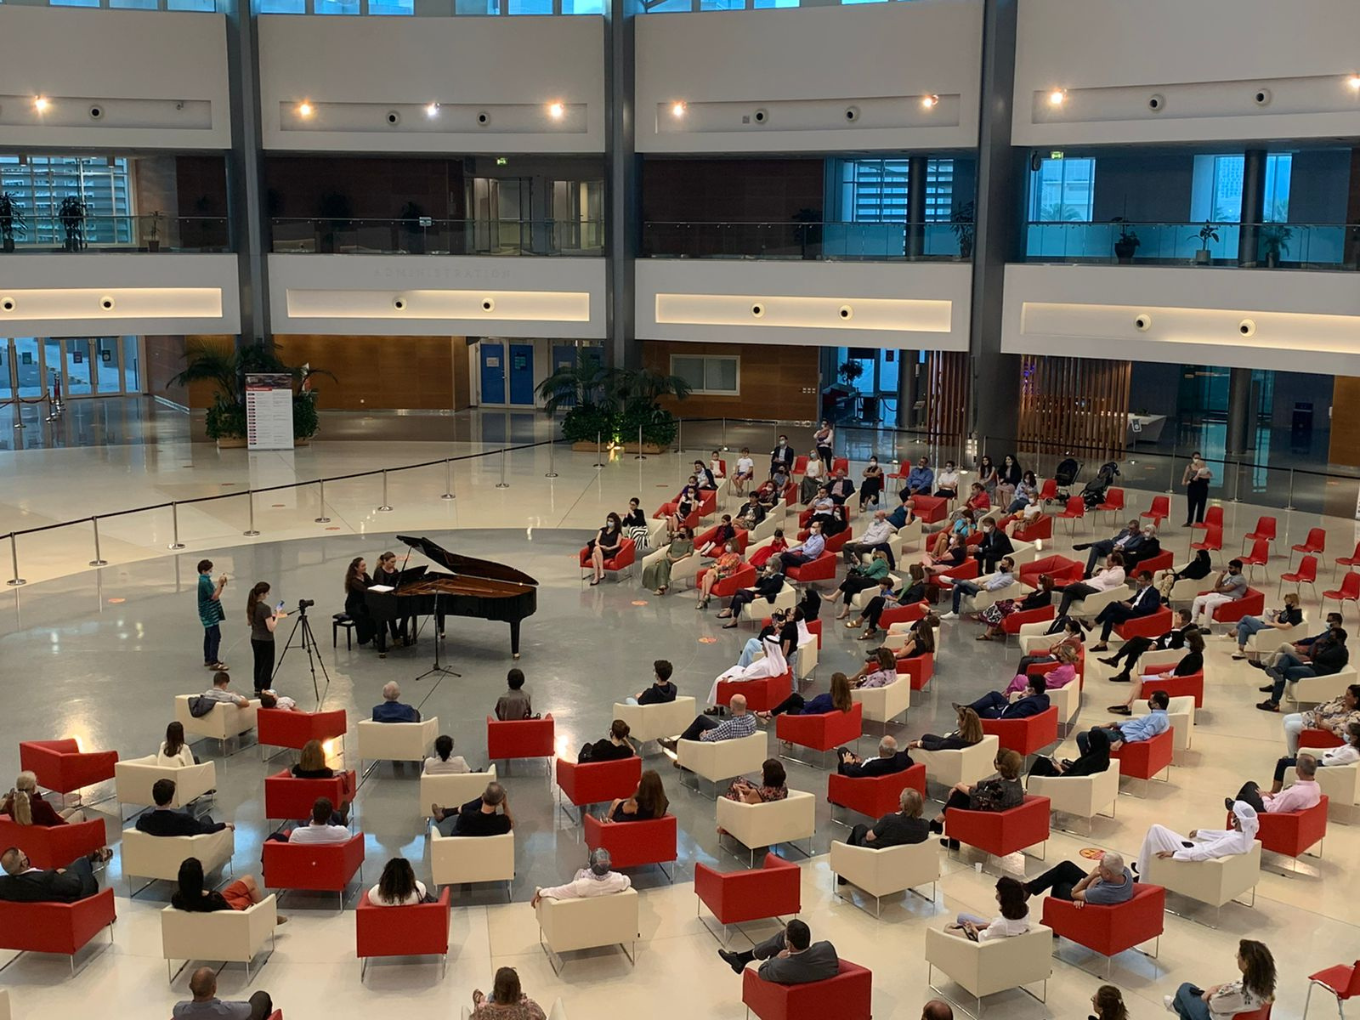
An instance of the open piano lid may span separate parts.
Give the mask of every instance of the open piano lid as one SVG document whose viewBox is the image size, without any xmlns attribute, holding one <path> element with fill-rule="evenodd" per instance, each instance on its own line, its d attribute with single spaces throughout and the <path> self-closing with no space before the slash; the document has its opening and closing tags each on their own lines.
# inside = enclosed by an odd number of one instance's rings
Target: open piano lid
<svg viewBox="0 0 1360 1020">
<path fill-rule="evenodd" d="M 536 586 L 538 582 L 528 575 L 514 568 L 502 564 L 452 553 L 426 538 L 398 535 L 397 539 L 434 562 L 446 568 L 455 574 Z"/>
</svg>

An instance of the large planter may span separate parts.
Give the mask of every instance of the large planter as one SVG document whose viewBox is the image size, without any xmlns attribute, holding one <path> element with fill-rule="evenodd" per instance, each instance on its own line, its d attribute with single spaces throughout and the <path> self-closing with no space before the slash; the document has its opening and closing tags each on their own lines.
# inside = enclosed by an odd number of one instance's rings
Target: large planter
<svg viewBox="0 0 1360 1020">
<path fill-rule="evenodd" d="M 639 452 L 646 454 L 661 454 L 667 452 L 668 448 L 655 444 L 644 442 L 641 446 L 641 451 L 639 451 L 638 443 L 625 443 L 622 447 L 622 452 L 635 454 Z"/>
<path fill-rule="evenodd" d="M 1194 259 L 1195 264 L 1206 265 L 1210 263 L 1210 252 L 1206 249 L 1200 249 L 1195 252 Z"/>
<path fill-rule="evenodd" d="M 575 452 L 594 452 L 598 449 L 605 449 L 602 443 L 598 448 L 596 443 L 588 442 L 576 442 L 571 445 L 571 449 Z"/>
<path fill-rule="evenodd" d="M 1120 264 L 1131 264 L 1137 245 L 1130 243 L 1120 243 L 1116 242 L 1114 246 L 1114 252 L 1117 259 Z"/>
<path fill-rule="evenodd" d="M 248 447 L 248 441 L 246 437 L 223 437 L 216 440 L 216 445 L 218 449 L 239 449 Z"/>
</svg>

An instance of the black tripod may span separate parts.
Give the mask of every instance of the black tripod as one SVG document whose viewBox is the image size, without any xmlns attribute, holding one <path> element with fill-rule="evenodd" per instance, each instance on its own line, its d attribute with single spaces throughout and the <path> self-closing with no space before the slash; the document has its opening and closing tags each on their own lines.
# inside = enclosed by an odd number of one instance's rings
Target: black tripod
<svg viewBox="0 0 1360 1020">
<path fill-rule="evenodd" d="M 436 632 L 434 636 L 435 659 L 432 667 L 416 677 L 415 681 L 420 681 L 432 675 L 461 677 L 461 674 L 441 664 L 440 653 L 440 647 L 442 635 L 442 618 L 439 611 L 440 603 L 440 593 L 435 591 L 435 611 L 432 618 Z"/>
<path fill-rule="evenodd" d="M 316 649 L 318 645 L 304 605 L 299 605 L 298 617 L 280 655 L 271 679 L 277 676 L 285 658 L 300 630 L 301 634 L 301 646 L 307 655 L 309 667 L 319 711 L 323 698 L 323 694 L 317 680 L 317 670 L 318 664 L 325 679 L 325 690 L 327 694 L 331 680 L 322 659 Z"/>
</svg>

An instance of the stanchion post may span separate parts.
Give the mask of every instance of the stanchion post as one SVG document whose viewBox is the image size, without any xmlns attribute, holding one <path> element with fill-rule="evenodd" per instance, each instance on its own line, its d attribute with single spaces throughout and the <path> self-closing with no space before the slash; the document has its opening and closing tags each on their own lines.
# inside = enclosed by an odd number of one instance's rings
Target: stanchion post
<svg viewBox="0 0 1360 1020">
<path fill-rule="evenodd" d="M 390 512 L 394 508 L 389 504 L 388 495 L 388 472 L 384 468 L 381 473 L 382 475 L 382 504 L 375 509 L 379 512 Z"/>
<path fill-rule="evenodd" d="M 497 483 L 495 487 L 502 489 L 509 487 L 506 477 L 507 453 L 507 448 L 503 447 L 501 453 L 501 480 Z"/>
<path fill-rule="evenodd" d="M 8 586 L 15 587 L 27 584 L 27 581 L 19 576 L 19 568 L 17 558 L 17 542 L 15 534 L 11 533 L 9 537 L 10 539 L 12 566 L 12 577 L 6 582 Z"/>
<path fill-rule="evenodd" d="M 637 453 L 634 459 L 639 461 L 647 459 L 643 453 L 643 426 L 639 424 L 638 431 L 638 442 Z"/>
<path fill-rule="evenodd" d="M 1288 511 L 1292 511 L 1296 509 L 1293 502 L 1295 475 L 1295 469 L 1291 467 L 1289 475 L 1289 484 L 1287 500 L 1284 510 Z"/>
<path fill-rule="evenodd" d="M 318 479 L 319 489 L 319 516 L 314 519 L 315 523 L 319 523 L 323 524 L 330 523 L 331 519 L 326 515 L 325 506 L 325 492 L 324 488 L 325 482 L 325 478 Z"/>
<path fill-rule="evenodd" d="M 602 458 L 602 432 L 597 430 L 597 461 L 593 466 L 596 468 L 603 468 L 605 465 Z"/>
<path fill-rule="evenodd" d="M 100 544 L 98 517 L 94 515 L 91 519 L 93 530 L 93 537 L 95 554 L 93 560 L 89 561 L 89 566 L 96 567 L 100 567 L 107 565 L 107 561 L 102 558 Z"/>
<path fill-rule="evenodd" d="M 456 498 L 455 494 L 452 487 L 451 472 L 451 462 L 449 458 L 445 458 L 446 480 L 445 493 L 441 495 L 441 499 L 446 500 L 452 500 Z"/>
<path fill-rule="evenodd" d="M 724 452 L 728 452 L 729 449 L 727 444 L 726 433 L 726 419 L 725 417 L 721 419 L 721 438 L 720 449 Z"/>
<path fill-rule="evenodd" d="M 552 435 L 552 428 L 555 428 L 555 423 L 550 426 L 550 435 L 548 444 L 549 454 L 549 471 L 545 473 L 545 477 L 550 478 L 555 478 L 559 475 L 555 470 L 554 466 L 555 446 L 555 440 Z"/>
<path fill-rule="evenodd" d="M 180 541 L 178 519 L 177 502 L 171 501 L 172 519 L 172 542 L 167 548 L 174 550 L 184 549 L 185 545 Z"/>
<path fill-rule="evenodd" d="M 255 537 L 261 533 L 255 528 L 255 507 L 253 490 L 249 490 L 247 494 L 249 515 L 248 522 L 248 529 L 242 533 L 246 537 Z"/>
<path fill-rule="evenodd" d="M 683 454 L 684 447 L 683 444 L 683 419 L 677 419 L 677 439 L 676 450 L 677 454 Z"/>
</svg>

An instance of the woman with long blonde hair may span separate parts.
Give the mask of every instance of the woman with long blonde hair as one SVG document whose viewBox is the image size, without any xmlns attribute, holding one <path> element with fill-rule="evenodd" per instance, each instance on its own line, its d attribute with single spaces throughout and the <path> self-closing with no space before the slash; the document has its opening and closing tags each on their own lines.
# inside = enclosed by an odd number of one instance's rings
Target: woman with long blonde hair
<svg viewBox="0 0 1360 1020">
<path fill-rule="evenodd" d="M 7 814 L 17 824 L 23 826 L 51 827 L 85 821 L 85 815 L 81 809 L 56 809 L 44 799 L 37 789 L 36 775 L 31 770 L 18 773 L 14 786 L 0 803 L 0 814 Z"/>
</svg>

